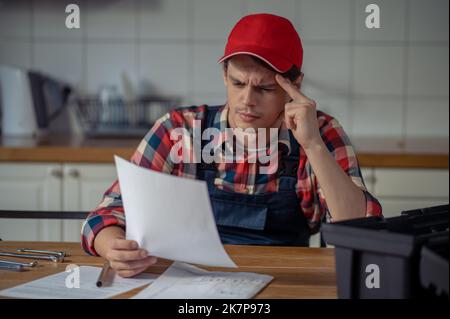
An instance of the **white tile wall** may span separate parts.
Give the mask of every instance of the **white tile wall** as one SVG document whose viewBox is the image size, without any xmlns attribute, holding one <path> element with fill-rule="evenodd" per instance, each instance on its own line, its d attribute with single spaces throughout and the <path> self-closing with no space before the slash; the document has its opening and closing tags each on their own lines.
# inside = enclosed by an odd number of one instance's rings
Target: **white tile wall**
<svg viewBox="0 0 450 319">
<path fill-rule="evenodd" d="M 35 68 L 47 74 L 51 74 L 55 77 L 59 79 L 76 86 L 77 88 L 84 89 L 83 85 L 82 62 L 82 47 L 81 43 L 44 43 L 36 43 L 34 47 L 34 62 Z"/>
<path fill-rule="evenodd" d="M 298 18 L 297 22 L 302 39 L 307 40 L 329 40 L 333 41 L 340 40 L 351 40 L 351 0 L 303 0 L 299 2 L 298 11 Z"/>
<path fill-rule="evenodd" d="M 294 23 L 297 18 L 296 12 L 297 6 L 298 1 L 292 0 L 247 0 L 246 3 L 245 14 L 264 13 L 270 13 L 282 16 L 288 19 Z"/>
<path fill-rule="evenodd" d="M 5 37 L 29 37 L 31 34 L 31 5 L 30 1 L 25 0 L 11 1 L 2 0 L 0 3 L 0 36 Z"/>
<path fill-rule="evenodd" d="M 402 133 L 402 101 L 399 99 L 385 99 L 381 100 L 374 98 L 373 99 L 365 98 L 363 99 L 355 99 L 353 107 L 353 135 L 362 136 L 400 136 Z"/>
<path fill-rule="evenodd" d="M 136 37 L 136 19 L 135 0 L 129 0 L 113 1 L 107 0 L 89 0 L 87 4 L 86 34 L 89 40 L 98 38 L 103 39 L 132 39 Z"/>
<path fill-rule="evenodd" d="M 144 82 L 152 84 L 156 91 L 160 93 L 169 95 L 186 96 L 189 91 L 189 83 L 191 79 L 189 72 L 189 68 L 190 54 L 188 45 L 184 44 L 142 44 L 139 49 L 139 68 L 138 73 L 139 79 Z"/>
<path fill-rule="evenodd" d="M 193 67 L 193 93 L 198 93 L 219 94 L 225 90 L 224 86 L 222 65 L 216 63 L 223 54 L 224 46 L 221 44 L 197 44 L 194 46 Z"/>
<path fill-rule="evenodd" d="M 113 85 L 117 87 L 118 91 L 123 93 L 122 79 L 124 78 L 133 82 L 136 83 L 136 76 L 137 72 L 136 67 L 136 57 L 135 46 L 131 44 L 97 43 L 89 43 L 87 46 L 87 89 L 92 92 L 97 92 L 98 88 L 103 85 Z"/>
<path fill-rule="evenodd" d="M 410 15 L 409 32 L 411 40 L 420 41 L 446 41 L 448 44 L 449 38 L 449 0 L 410 0 Z"/>
<path fill-rule="evenodd" d="M 199 39 L 218 40 L 222 42 L 226 41 L 229 31 L 240 18 L 242 15 L 242 0 L 229 0 L 225 1 L 217 0 L 193 0 L 194 11 L 193 18 L 193 30 L 195 39 Z"/>
<path fill-rule="evenodd" d="M 344 45 L 314 44 L 310 44 L 304 48 L 304 61 L 303 66 L 304 78 L 303 89 L 305 94 L 317 95 L 320 94 L 348 94 L 350 89 L 350 78 L 347 74 L 350 67 L 350 57 L 351 47 Z"/>
<path fill-rule="evenodd" d="M 431 46 L 423 47 L 412 46 L 410 49 L 408 63 L 408 94 L 412 95 L 416 95 L 420 94 L 425 95 L 443 95 L 448 97 L 449 93 L 449 48 L 448 45 L 445 47 L 435 47 Z"/>
<path fill-rule="evenodd" d="M 416 98 L 417 99 L 409 99 L 407 105 L 408 109 L 406 117 L 406 132 L 407 136 L 417 136 L 421 137 L 428 136 L 445 136 L 449 131 L 449 107 L 448 100 L 432 100 L 424 98 L 420 99 Z"/>
<path fill-rule="evenodd" d="M 183 102 L 218 104 L 226 101 L 221 68 L 216 62 L 222 54 L 228 34 L 235 22 L 246 13 L 270 12 L 290 18 L 302 37 L 305 52 L 304 63 L 305 81 L 302 89 L 322 107 L 337 118 L 351 136 L 363 135 L 392 136 L 448 136 L 449 61 L 448 56 L 448 0 L 377 0 L 381 10 L 381 30 L 364 28 L 365 6 L 370 0 L 117 0 L 22 0 L 12 1 L 0 0 L 0 64 L 8 64 L 38 69 L 68 81 L 82 89 L 95 93 L 102 84 L 113 84 L 122 87 L 122 73 L 136 85 L 137 92 L 143 87 L 151 87 L 161 93 L 181 95 Z M 64 25 L 66 16 L 65 7 L 68 3 L 78 3 L 81 11 L 81 29 L 67 30 Z"/>
<path fill-rule="evenodd" d="M 347 95 L 334 95 L 326 96 L 328 95 L 320 96 L 320 95 L 314 98 L 317 102 L 317 109 L 325 112 L 336 118 L 344 129 L 347 134 L 350 134 L 352 131 L 351 121 L 352 117 L 352 107 L 350 101 L 350 97 Z"/>
<path fill-rule="evenodd" d="M 407 15 L 406 8 L 406 0 L 379 0 L 375 1 L 369 0 L 356 0 L 355 14 L 356 16 L 355 20 L 356 24 L 355 28 L 356 36 L 356 40 L 369 41 L 402 41 L 406 40 L 405 33 L 406 28 L 405 21 Z M 380 8 L 380 28 L 378 29 L 373 28 L 369 29 L 366 26 L 365 21 L 368 14 L 365 11 L 366 6 L 375 2 Z"/>
<path fill-rule="evenodd" d="M 398 46 L 393 47 L 391 46 L 361 46 L 357 45 L 355 49 L 353 77 L 354 75 L 353 90 L 353 94 L 402 94 L 403 86 L 403 48 Z"/>
<path fill-rule="evenodd" d="M 191 1 L 189 0 L 170 0 L 158 1 L 138 0 L 138 37 L 144 39 L 171 39 L 187 39 L 190 35 L 190 29 Z"/>
<path fill-rule="evenodd" d="M 0 64 L 4 64 L 19 67 L 25 68 L 29 68 L 32 66 L 31 61 L 32 60 L 31 43 L 29 42 L 20 41 L 0 40 Z"/>
<path fill-rule="evenodd" d="M 62 1 L 42 0 L 33 0 L 32 33 L 38 43 L 40 38 L 59 38 L 66 41 L 70 41 L 81 40 L 82 36 L 83 26 L 85 26 L 85 10 L 83 10 L 85 3 L 84 1 L 60 0 Z M 66 6 L 71 3 L 75 3 L 79 5 L 80 9 L 80 29 L 67 29 L 65 26 L 66 15 L 65 10 Z"/>
</svg>

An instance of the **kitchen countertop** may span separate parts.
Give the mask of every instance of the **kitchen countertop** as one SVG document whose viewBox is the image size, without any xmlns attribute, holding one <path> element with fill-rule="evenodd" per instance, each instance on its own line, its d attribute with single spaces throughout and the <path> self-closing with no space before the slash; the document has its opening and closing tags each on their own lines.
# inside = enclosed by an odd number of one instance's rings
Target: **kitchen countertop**
<svg viewBox="0 0 450 319">
<path fill-rule="evenodd" d="M 59 162 L 82 163 L 113 163 L 113 154 L 129 159 L 140 142 L 139 138 L 100 138 L 92 139 L 81 136 L 50 136 L 38 138 L 24 138 L 0 136 L 0 162 Z M 393 138 L 370 138 L 353 138 L 352 142 L 357 153 L 359 162 L 362 167 L 425 168 L 448 168 L 449 140 L 445 138 L 427 138 L 402 140 Z"/>
</svg>

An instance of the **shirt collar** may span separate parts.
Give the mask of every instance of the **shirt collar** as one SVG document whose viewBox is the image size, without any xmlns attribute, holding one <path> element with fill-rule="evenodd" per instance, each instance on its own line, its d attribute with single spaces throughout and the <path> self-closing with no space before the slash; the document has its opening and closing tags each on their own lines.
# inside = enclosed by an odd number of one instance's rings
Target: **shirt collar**
<svg viewBox="0 0 450 319">
<path fill-rule="evenodd" d="M 284 120 L 279 131 L 278 141 L 281 152 L 287 155 L 289 155 L 291 151 L 291 146 L 289 130 L 286 126 Z M 229 109 L 226 103 L 216 114 L 213 122 L 213 126 L 218 129 L 222 132 L 224 132 L 225 128 L 228 128 L 228 113 Z"/>
</svg>

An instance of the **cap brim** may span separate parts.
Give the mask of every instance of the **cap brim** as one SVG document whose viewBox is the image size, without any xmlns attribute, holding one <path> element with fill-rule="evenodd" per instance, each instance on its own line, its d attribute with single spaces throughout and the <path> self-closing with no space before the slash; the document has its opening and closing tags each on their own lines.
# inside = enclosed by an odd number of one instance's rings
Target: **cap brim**
<svg viewBox="0 0 450 319">
<path fill-rule="evenodd" d="M 251 55 L 256 57 L 260 59 L 266 63 L 279 73 L 284 73 L 288 71 L 293 65 L 292 63 L 281 57 L 277 56 L 272 53 L 268 49 L 256 47 L 250 47 L 240 47 L 236 48 L 231 52 L 229 52 L 219 59 L 217 63 L 221 63 L 225 60 L 233 56 L 241 54 Z"/>
</svg>

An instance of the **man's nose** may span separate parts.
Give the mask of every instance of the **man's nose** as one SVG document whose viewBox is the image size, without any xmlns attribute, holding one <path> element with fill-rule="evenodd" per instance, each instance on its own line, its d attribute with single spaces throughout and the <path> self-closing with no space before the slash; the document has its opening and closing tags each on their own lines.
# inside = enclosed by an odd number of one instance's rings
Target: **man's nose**
<svg viewBox="0 0 450 319">
<path fill-rule="evenodd" d="M 247 106 L 255 106 L 256 104 L 256 95 L 254 89 L 250 86 L 249 86 L 244 90 L 243 95 L 243 103 Z"/>
</svg>

